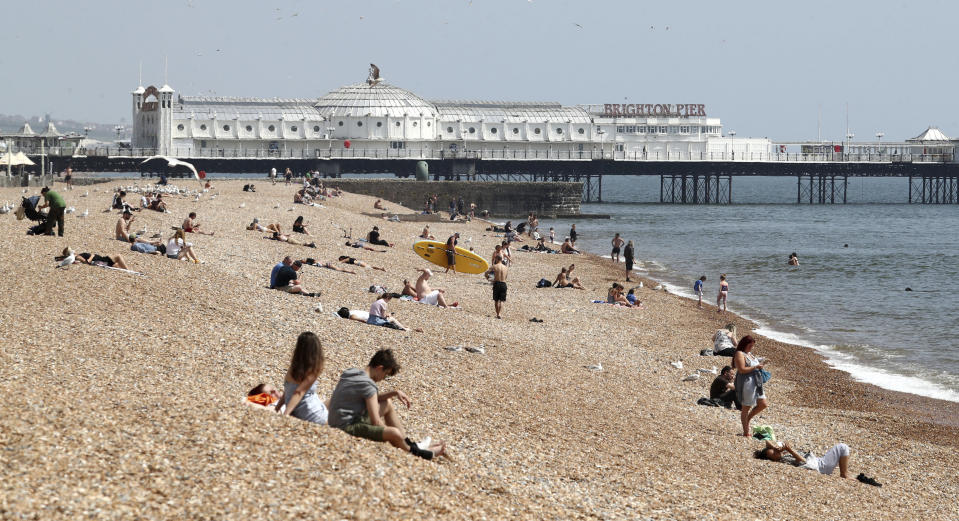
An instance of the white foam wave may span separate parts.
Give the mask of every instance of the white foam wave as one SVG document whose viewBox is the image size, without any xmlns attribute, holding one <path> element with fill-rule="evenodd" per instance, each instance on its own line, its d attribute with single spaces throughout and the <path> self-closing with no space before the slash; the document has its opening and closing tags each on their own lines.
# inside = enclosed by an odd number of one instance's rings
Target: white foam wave
<svg viewBox="0 0 959 521">
<path fill-rule="evenodd" d="M 959 402 L 959 392 L 947 388 L 943 386 L 916 376 L 909 376 L 895 373 L 882 369 L 861 364 L 853 355 L 839 351 L 833 346 L 812 343 L 794 334 L 773 330 L 763 326 L 754 331 L 758 334 L 777 341 L 811 348 L 823 355 L 827 364 L 836 369 L 846 372 L 856 381 L 872 384 L 884 389 L 949 401 Z"/>
</svg>

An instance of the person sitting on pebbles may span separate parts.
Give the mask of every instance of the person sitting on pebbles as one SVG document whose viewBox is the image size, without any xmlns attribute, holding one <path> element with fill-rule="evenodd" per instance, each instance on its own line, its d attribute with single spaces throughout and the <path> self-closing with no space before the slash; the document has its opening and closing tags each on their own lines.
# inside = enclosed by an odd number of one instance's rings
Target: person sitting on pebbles
<svg viewBox="0 0 959 521">
<path fill-rule="evenodd" d="M 382 210 L 387 210 L 387 209 L 383 204 L 381 199 L 377 199 L 373 205 L 375 209 Z"/>
<path fill-rule="evenodd" d="M 197 216 L 196 212 L 190 212 L 187 217 L 183 222 L 181 226 L 184 232 L 189 233 L 195 233 L 213 236 L 215 232 L 208 232 L 199 230 L 200 224 L 196 220 Z"/>
<path fill-rule="evenodd" d="M 756 459 L 775 461 L 783 461 L 798 467 L 817 471 L 822 474 L 831 475 L 838 465 L 840 472 L 840 477 L 848 480 L 848 465 L 851 453 L 849 447 L 844 443 L 838 443 L 828 450 L 822 457 L 818 457 L 808 451 L 804 456 L 795 451 L 788 442 L 771 442 L 767 440 L 764 448 L 756 451 L 754 455 Z M 873 478 L 867 477 L 864 473 L 860 473 L 856 479 L 861 482 L 874 486 L 881 487 L 882 485 Z"/>
<path fill-rule="evenodd" d="M 406 437 L 403 425 L 394 409 L 393 398 L 409 408 L 412 402 L 406 394 L 398 390 L 380 393 L 376 384 L 389 377 L 396 375 L 400 368 L 391 349 L 381 349 L 374 354 L 369 363 L 364 369 L 355 368 L 349 369 L 342 373 L 330 401 L 329 425 L 342 430 L 353 436 L 379 442 L 387 442 L 397 448 L 428 460 L 446 453 L 446 447 L 443 441 L 421 447 Z"/>
<path fill-rule="evenodd" d="M 115 239 L 125 242 L 128 242 L 131 235 L 130 228 L 134 219 L 132 211 L 125 208 L 121 216 L 118 220 L 115 226 Z"/>
<path fill-rule="evenodd" d="M 448 305 L 445 296 L 445 290 L 441 288 L 432 289 L 428 282 L 432 275 L 431 269 L 417 269 L 422 273 L 418 278 L 415 286 L 417 295 L 416 296 L 421 302 L 444 308 L 458 306 L 458 302 L 454 302 L 452 306 Z"/>
<path fill-rule="evenodd" d="M 292 231 L 295 233 L 300 233 L 309 236 L 311 235 L 308 230 L 304 222 L 304 217 L 300 214 L 295 220 L 292 226 Z"/>
<path fill-rule="evenodd" d="M 368 242 L 372 244 L 382 246 L 393 247 L 393 244 L 385 240 L 380 238 L 380 234 L 378 226 L 374 226 L 372 230 L 369 233 L 367 237 Z"/>
<path fill-rule="evenodd" d="M 293 294 L 300 294 L 309 297 L 320 296 L 319 292 L 314 293 L 305 291 L 298 278 L 298 272 L 302 267 L 302 262 L 298 260 L 288 266 L 284 265 L 278 270 L 274 284 L 274 289 Z"/>
<path fill-rule="evenodd" d="M 575 265 L 572 265 L 568 268 L 561 268 L 561 272 L 558 274 L 553 283 L 553 287 L 558 288 L 571 288 L 584 290 L 586 289 L 581 283 L 579 278 L 577 277 L 570 278 L 570 274 Z"/>
<path fill-rule="evenodd" d="M 429 225 L 426 225 L 423 230 L 419 238 L 430 240 L 436 240 L 435 236 L 434 236 L 430 233 L 430 229 Z"/>
<path fill-rule="evenodd" d="M 569 237 L 566 237 L 563 243 L 562 243 L 560 251 L 564 254 L 578 254 L 581 252 L 574 247 Z"/>
</svg>

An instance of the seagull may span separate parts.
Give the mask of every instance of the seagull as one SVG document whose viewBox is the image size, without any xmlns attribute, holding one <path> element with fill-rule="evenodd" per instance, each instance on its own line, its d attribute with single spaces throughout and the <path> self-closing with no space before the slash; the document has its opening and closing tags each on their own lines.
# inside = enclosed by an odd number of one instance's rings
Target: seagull
<svg viewBox="0 0 959 521">
<path fill-rule="evenodd" d="M 81 197 L 88 197 L 89 195 L 89 190 L 88 190 L 83 194 L 79 196 Z"/>
<path fill-rule="evenodd" d="M 71 206 L 72 207 L 68 207 L 63 211 L 68 214 L 75 212 L 76 210 L 75 208 Z"/>
<path fill-rule="evenodd" d="M 698 380 L 699 376 L 699 374 L 697 373 L 693 373 L 683 378 L 683 381 L 693 381 Z"/>
<path fill-rule="evenodd" d="M 79 214 L 78 213 L 78 217 L 83 218 L 85 218 L 89 216 L 89 210 L 87 209 L 85 209 L 83 213 Z"/>
<path fill-rule="evenodd" d="M 451 346 L 447 346 L 443 348 L 446 350 L 455 352 L 463 350 L 462 346 L 457 345 L 453 345 Z"/>
<path fill-rule="evenodd" d="M 581 24 L 577 23 L 573 23 L 573 25 L 574 25 L 580 29 L 583 29 L 583 26 Z"/>
<path fill-rule="evenodd" d="M 239 206 L 239 208 L 243 208 L 245 207 L 245 203 L 241 203 Z"/>
<path fill-rule="evenodd" d="M 380 70 L 376 65 L 371 63 L 370 66 L 369 75 L 367 81 L 371 88 L 384 80 L 380 76 Z"/>
<path fill-rule="evenodd" d="M 698 371 L 705 374 L 711 374 L 715 375 L 719 373 L 716 366 L 714 366 L 710 369 L 700 368 Z"/>
<path fill-rule="evenodd" d="M 466 351 L 473 353 L 481 354 L 485 354 L 485 350 L 484 346 L 480 345 L 482 346 L 477 346 L 475 347 L 471 346 L 465 347 Z"/>
<path fill-rule="evenodd" d="M 8 202 L 5 202 L 3 206 L 4 207 L 0 207 L 0 214 L 5 214 L 9 213 L 12 209 Z"/>
<path fill-rule="evenodd" d="M 197 193 L 194 199 L 194 201 L 199 201 L 200 199 L 200 195 L 201 194 Z"/>
<path fill-rule="evenodd" d="M 603 367 L 602 367 L 601 363 L 596 363 L 598 364 L 583 366 L 591 371 L 595 371 L 599 372 L 603 371 Z"/>
<path fill-rule="evenodd" d="M 682 361 L 677 361 L 675 362 L 670 362 L 670 365 L 674 367 L 674 368 L 681 369 L 683 368 L 683 364 Z"/>
<path fill-rule="evenodd" d="M 68 249 L 69 255 L 65 258 L 59 263 L 58 268 L 64 268 L 74 263 L 75 259 L 75 254 L 72 249 Z"/>
</svg>

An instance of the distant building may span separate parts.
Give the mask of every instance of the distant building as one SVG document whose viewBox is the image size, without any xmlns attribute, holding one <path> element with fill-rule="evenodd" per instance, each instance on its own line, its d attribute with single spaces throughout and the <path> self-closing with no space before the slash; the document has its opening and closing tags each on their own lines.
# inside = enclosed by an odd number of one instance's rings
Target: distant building
<svg viewBox="0 0 959 521">
<path fill-rule="evenodd" d="M 21 151 L 27 154 L 38 154 L 42 152 L 53 155 L 73 155 L 84 136 L 61 134 L 56 128 L 53 122 L 48 122 L 47 127 L 43 132 L 37 133 L 30 127 L 29 123 L 24 123 L 20 130 L 14 133 L 6 133 L 0 132 L 0 141 L 13 150 Z"/>
<path fill-rule="evenodd" d="M 321 157 L 344 154 L 347 139 L 355 156 L 380 157 L 403 155 L 434 157 L 439 155 L 481 151 L 516 157 L 651 159 L 711 159 L 737 154 L 770 153 L 769 139 L 724 137 L 720 119 L 707 116 L 704 104 L 618 104 L 567 106 L 552 102 L 427 101 L 404 89 L 384 83 L 343 86 L 317 99 L 303 99 L 177 96 L 170 86 L 138 88 L 133 92 L 133 129 L 131 147 L 179 157 Z"/>
</svg>

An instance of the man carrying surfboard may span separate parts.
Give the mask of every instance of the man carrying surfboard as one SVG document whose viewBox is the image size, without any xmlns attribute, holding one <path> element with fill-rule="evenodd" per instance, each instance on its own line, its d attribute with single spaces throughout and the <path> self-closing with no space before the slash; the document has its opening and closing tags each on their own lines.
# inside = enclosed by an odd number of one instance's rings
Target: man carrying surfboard
<svg viewBox="0 0 959 521">
<path fill-rule="evenodd" d="M 455 259 L 456 255 L 455 248 L 458 242 L 459 235 L 458 231 L 448 238 L 446 245 L 447 267 L 444 273 L 448 273 L 452 267 L 454 274 L 456 273 L 455 264 Z"/>
</svg>

